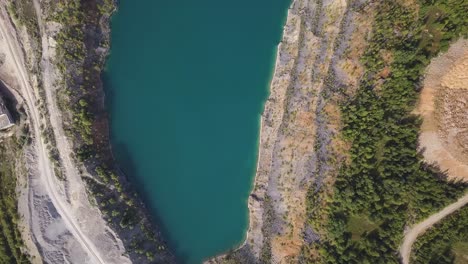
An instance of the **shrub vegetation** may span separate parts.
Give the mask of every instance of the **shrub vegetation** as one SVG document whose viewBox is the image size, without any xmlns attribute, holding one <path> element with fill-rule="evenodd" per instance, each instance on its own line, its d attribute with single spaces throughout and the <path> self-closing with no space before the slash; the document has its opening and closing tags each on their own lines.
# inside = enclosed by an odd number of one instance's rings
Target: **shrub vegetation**
<svg viewBox="0 0 468 264">
<path fill-rule="evenodd" d="M 414 108 L 423 74 L 431 58 L 447 48 L 452 41 L 468 34 L 468 18 L 465 14 L 468 9 L 468 2 L 461 0 L 442 0 L 436 1 L 422 0 L 414 5 L 400 5 L 399 1 L 385 0 L 379 2 L 372 35 L 362 62 L 366 70 L 356 94 L 344 101 L 341 107 L 343 128 L 342 136 L 351 146 L 349 153 L 350 161 L 341 168 L 335 182 L 333 194 L 324 210 L 328 216 L 320 242 L 314 245 L 320 257 L 314 257 L 314 262 L 323 263 L 399 263 L 398 249 L 406 226 L 411 225 L 452 202 L 467 190 L 467 185 L 455 182 L 447 182 L 443 174 L 423 163 L 421 155 L 417 151 L 418 132 L 421 122 L 419 118 L 411 113 Z M 318 205 L 318 193 L 309 196 L 309 207 Z M 313 226 L 318 226 L 312 214 L 309 223 Z M 360 222 L 356 218 L 367 219 Z"/>
<path fill-rule="evenodd" d="M 89 194 L 94 198 L 104 217 L 113 228 L 117 230 L 127 249 L 131 259 L 136 262 L 156 261 L 162 263 L 173 263 L 173 257 L 167 249 L 159 231 L 152 228 L 144 211 L 144 206 L 118 169 L 113 160 L 108 137 L 107 116 L 103 105 L 104 95 L 101 77 L 106 51 L 109 45 L 107 24 L 115 7 L 114 0 L 59 0 L 56 5 L 51 7 L 53 11 L 48 19 L 59 23 L 63 26 L 54 39 L 57 41 L 57 65 L 62 77 L 60 85 L 64 88 L 58 91 L 58 100 L 60 108 L 64 113 L 64 123 L 66 131 L 73 139 L 73 145 L 78 163 L 83 164 L 86 169 L 82 177 L 88 187 Z"/>
<path fill-rule="evenodd" d="M 15 136 L 11 138 L 3 139 L 0 145 L 0 263 L 23 264 L 30 263 L 29 259 L 29 255 L 25 253 L 24 246 L 18 226 L 19 218 L 18 212 L 16 188 L 17 184 L 16 171 L 17 171 L 16 162 L 21 149 L 20 140 L 17 140 Z"/>
<path fill-rule="evenodd" d="M 468 263 L 468 206 L 464 206 L 463 208 L 444 219 L 422 235 L 414 244 L 412 250 L 412 256 L 411 263 L 418 264 L 448 264 L 452 263 L 459 264 L 464 264 Z"/>
</svg>

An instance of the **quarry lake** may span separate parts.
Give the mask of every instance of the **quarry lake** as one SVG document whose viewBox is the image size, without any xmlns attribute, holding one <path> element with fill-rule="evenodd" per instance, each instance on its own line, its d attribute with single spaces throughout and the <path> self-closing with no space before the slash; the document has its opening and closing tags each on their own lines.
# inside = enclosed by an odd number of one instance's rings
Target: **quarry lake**
<svg viewBox="0 0 468 264">
<path fill-rule="evenodd" d="M 171 247 L 182 263 L 200 263 L 205 259 L 236 247 L 243 241 L 248 225 L 247 201 L 255 175 L 260 116 L 268 94 L 269 82 L 272 75 L 277 46 L 281 38 L 282 30 L 290 0 L 186 0 L 176 1 L 148 0 L 130 1 L 122 0 L 119 5 L 119 9 L 112 21 L 112 44 L 105 74 L 107 104 L 111 125 L 111 137 L 115 156 L 122 169 L 144 197 L 148 207 L 160 224 Z"/>
</svg>

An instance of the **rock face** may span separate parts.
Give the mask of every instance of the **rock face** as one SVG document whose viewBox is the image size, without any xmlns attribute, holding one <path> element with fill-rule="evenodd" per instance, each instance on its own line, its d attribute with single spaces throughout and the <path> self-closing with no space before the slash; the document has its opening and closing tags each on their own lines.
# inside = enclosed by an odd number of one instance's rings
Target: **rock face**
<svg viewBox="0 0 468 264">
<path fill-rule="evenodd" d="M 325 128 L 321 127 L 319 115 L 324 111 L 324 103 L 321 96 L 326 79 L 333 64 L 334 53 L 341 52 L 337 45 L 348 4 L 343 0 L 295 0 L 290 7 L 281 42 L 278 47 L 277 60 L 268 98 L 261 121 L 261 131 L 257 170 L 254 187 L 248 202 L 249 210 L 249 228 L 246 239 L 242 247 L 232 254 L 228 254 L 227 259 L 236 254 L 236 259 L 251 263 L 290 263 L 298 261 L 305 239 L 312 242 L 318 239 L 317 233 L 306 225 L 307 213 L 306 195 L 312 184 L 321 184 L 320 175 L 317 174 L 317 138 L 324 136 Z M 213 263 L 221 262 L 225 255 L 209 261 Z"/>
<path fill-rule="evenodd" d="M 34 262 L 61 263 L 130 263 L 123 244 L 113 230 L 109 228 L 98 209 L 91 204 L 77 167 L 68 164 L 67 176 L 66 180 L 58 180 L 57 171 L 49 152 L 44 139 L 45 134 L 43 128 L 47 127 L 46 118 L 50 119 L 53 132 L 59 131 L 61 116 L 59 112 L 54 110 L 53 104 L 52 85 L 44 81 L 44 87 L 40 88 L 38 84 L 38 73 L 30 70 L 28 62 L 32 55 L 35 55 L 30 46 L 30 35 L 12 19 L 7 11 L 8 1 L 0 1 L 0 51 L 6 54 L 3 64 L 0 69 L 0 78 L 23 100 L 23 104 L 31 130 L 31 144 L 26 147 L 25 154 L 27 175 L 20 176 L 27 176 L 20 194 L 18 208 L 22 224 L 27 230 L 29 237 L 37 246 L 34 251 L 38 251 L 40 256 L 35 255 Z M 42 51 L 45 77 L 51 77 L 51 73 L 45 70 L 46 60 L 53 58 L 45 47 Z M 45 107 L 49 109 L 48 115 L 44 114 L 44 106 L 40 106 L 40 89 L 45 89 L 47 98 Z M 62 152 L 68 150 L 68 144 L 62 135 L 55 143 Z M 67 163 L 71 164 L 70 158 L 66 155 Z"/>
<path fill-rule="evenodd" d="M 324 80 L 329 68 L 334 49 L 334 44 L 339 32 L 340 24 L 346 9 L 346 3 L 340 0 L 320 1 L 307 0 L 309 1 L 294 1 L 289 11 L 282 42 L 279 46 L 275 72 L 271 85 L 271 94 L 265 106 L 262 122 L 259 158 L 255 186 L 252 195 L 259 199 L 249 199 L 250 225 L 246 241 L 256 258 L 261 258 L 262 253 L 274 263 L 284 262 L 299 255 L 302 246 L 306 215 L 306 195 L 316 170 L 316 156 L 314 147 L 317 130 L 316 123 L 316 115 L 319 104 L 318 96 L 322 91 Z"/>
<path fill-rule="evenodd" d="M 9 128 L 13 126 L 14 124 L 14 123 L 8 110 L 6 107 L 4 102 L 2 98 L 0 96 L 0 130 L 4 130 Z"/>
<path fill-rule="evenodd" d="M 100 77 L 102 64 L 108 48 L 110 9 L 107 14 L 103 9 L 99 9 L 101 1 L 82 1 L 86 6 L 79 8 L 75 5 L 81 1 L 70 1 L 59 4 L 46 0 L 22 1 L 30 12 L 26 14 L 10 7 L 11 1 L 0 0 L 0 78 L 15 95 L 20 109 L 24 109 L 25 121 L 29 126 L 30 142 L 25 148 L 24 156 L 26 167 L 22 175 L 26 176 L 19 190 L 18 208 L 24 239 L 35 263 L 175 263 L 175 258 L 167 249 L 166 245 L 156 228 L 152 228 L 141 203 L 127 185 L 125 178 L 119 179 L 116 174 L 108 175 L 112 183 L 102 181 L 96 176 L 97 172 L 88 163 L 99 164 L 94 160 L 85 164 L 76 158 L 77 150 L 70 131 L 70 122 L 66 122 L 72 109 L 58 96 L 78 87 L 80 93 L 92 90 L 98 110 L 103 111 L 103 91 Z M 113 162 L 108 143 L 107 121 L 105 113 L 99 116 L 102 125 L 93 131 L 94 136 L 106 135 L 99 141 L 94 141 L 94 145 L 105 145 L 105 155 L 96 155 L 109 162 Z M 82 44 L 86 46 L 78 56 L 61 56 L 60 51 L 74 49 Z M 73 87 L 65 84 L 63 76 L 89 81 L 87 87 L 77 82 Z M 61 31 L 70 27 L 73 21 L 79 29 L 80 34 Z M 66 15 L 67 20 L 54 21 L 53 16 L 60 11 Z M 112 206 L 112 211 L 102 210 L 104 198 L 106 204 Z M 74 41 L 60 39 L 64 35 L 76 37 Z M 31 24 L 25 25 L 20 22 L 26 17 Z M 92 84 L 89 78 L 91 70 L 95 77 Z M 74 8 L 72 12 L 62 12 L 67 7 Z M 84 22 L 75 18 L 87 15 Z M 64 43 L 74 47 L 70 49 L 63 48 Z M 71 74 L 64 74 L 63 69 L 69 69 Z M 107 196 L 98 201 L 97 196 Z M 61 7 L 57 11 L 51 7 Z"/>
</svg>

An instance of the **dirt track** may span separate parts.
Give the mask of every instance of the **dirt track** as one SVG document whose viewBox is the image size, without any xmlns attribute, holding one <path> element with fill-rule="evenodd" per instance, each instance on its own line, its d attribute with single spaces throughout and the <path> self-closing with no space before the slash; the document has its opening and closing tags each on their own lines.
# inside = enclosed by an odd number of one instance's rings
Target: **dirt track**
<svg viewBox="0 0 468 264">
<path fill-rule="evenodd" d="M 9 84 L 24 100 L 25 107 L 28 113 L 28 120 L 31 125 L 33 142 L 26 151 L 27 165 L 29 175 L 27 185 L 22 191 L 19 212 L 23 216 L 22 221 L 29 231 L 27 235 L 31 237 L 40 251 L 42 261 L 53 264 L 70 263 L 130 263 L 122 243 L 113 231 L 107 225 L 98 209 L 91 204 L 77 166 L 70 158 L 72 152 L 70 144 L 63 130 L 61 114 L 58 108 L 55 95 L 57 88 L 57 76 L 55 66 L 52 62 L 55 58 L 55 51 L 50 42 L 54 38 L 49 34 L 58 26 L 53 24 L 52 31 L 49 27 L 49 23 L 42 19 L 41 6 L 38 1 L 34 1 L 34 6 L 37 13 L 42 41 L 42 57 L 40 67 L 42 72 L 38 75 L 27 71 L 25 60 L 34 54 L 29 45 L 28 37 L 21 28 L 15 28 L 6 10 L 7 1 L 0 0 L 0 53 L 5 55 L 6 60 L 0 66 L 0 77 Z M 44 118 L 49 119 L 59 152 L 64 173 L 64 180 L 59 180 L 55 174 L 53 162 L 49 159 L 48 146 L 43 137 L 40 127 L 45 125 Z M 45 103 L 49 114 L 44 116 L 40 109 L 40 97 L 38 89 L 45 89 Z M 39 88 L 37 78 L 42 76 L 43 86 Z"/>
<path fill-rule="evenodd" d="M 456 202 L 446 207 L 442 210 L 437 213 L 432 215 L 428 218 L 422 222 L 414 226 L 405 234 L 404 238 L 403 243 L 400 249 L 400 254 L 402 258 L 402 264 L 409 264 L 410 257 L 411 253 L 411 249 L 413 244 L 416 240 L 418 236 L 425 232 L 428 229 L 445 217 L 451 214 L 457 210 L 468 204 L 468 194 L 467 194 L 461 198 Z"/>
<path fill-rule="evenodd" d="M 438 167 L 447 174 L 449 179 L 468 180 L 468 151 L 466 143 L 468 139 L 467 120 L 467 113 L 468 84 L 467 80 L 468 58 L 468 41 L 462 39 L 451 45 L 448 51 L 434 59 L 428 67 L 424 82 L 424 86 L 420 96 L 420 101 L 416 113 L 421 115 L 423 119 L 419 140 L 425 161 Z M 456 202 L 446 207 L 410 229 L 405 235 L 400 250 L 403 264 L 408 264 L 411 256 L 411 248 L 417 237 L 445 217 L 468 204 L 468 193 Z"/>
<path fill-rule="evenodd" d="M 16 43 L 16 39 L 12 38 L 7 32 L 8 32 L 7 26 L 5 24 L 5 10 L 2 8 L 2 18 L 0 21 L 0 33 L 8 45 L 8 55 L 13 59 L 23 94 L 27 103 L 31 120 L 33 124 L 35 142 L 37 150 L 37 154 L 39 169 L 45 183 L 49 195 L 55 207 L 70 231 L 76 237 L 79 242 L 88 253 L 91 258 L 93 258 L 95 263 L 105 263 L 101 258 L 94 246 L 89 240 L 81 231 L 78 225 L 74 220 L 66 205 L 64 205 L 63 200 L 59 197 L 54 180 L 56 180 L 53 170 L 53 166 L 50 161 L 43 141 L 39 127 L 40 127 L 39 114 L 37 108 L 34 103 L 34 96 L 28 80 L 26 71 L 20 55 L 21 53 L 19 48 Z"/>
</svg>

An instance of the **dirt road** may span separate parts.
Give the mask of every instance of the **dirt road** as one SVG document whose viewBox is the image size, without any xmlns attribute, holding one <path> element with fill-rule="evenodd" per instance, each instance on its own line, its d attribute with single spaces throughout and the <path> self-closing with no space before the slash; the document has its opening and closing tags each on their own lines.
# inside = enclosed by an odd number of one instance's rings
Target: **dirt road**
<svg viewBox="0 0 468 264">
<path fill-rule="evenodd" d="M 416 241 L 417 237 L 423 233 L 428 229 L 445 217 L 449 215 L 459 209 L 468 204 L 468 193 L 456 202 L 446 207 L 442 210 L 437 213 L 432 215 L 428 218 L 422 222 L 414 226 L 405 234 L 404 238 L 403 243 L 400 249 L 400 254 L 402 258 L 402 264 L 409 264 L 410 257 L 412 245 Z"/>
<path fill-rule="evenodd" d="M 8 49 L 4 51 L 13 59 L 19 83 L 21 87 L 21 91 L 28 107 L 30 118 L 33 128 L 34 143 L 37 150 L 37 159 L 41 177 L 46 186 L 47 192 L 57 211 L 61 216 L 68 229 L 73 235 L 83 248 L 87 252 L 93 263 L 105 263 L 95 246 L 83 233 L 68 208 L 57 189 L 56 178 L 53 172 L 53 166 L 48 157 L 47 151 L 41 135 L 40 126 L 40 122 L 38 108 L 35 104 L 34 92 L 27 77 L 27 72 L 25 68 L 21 51 L 16 38 L 9 34 L 7 23 L 7 15 L 5 10 L 2 6 L 1 10 L 0 29 L 0 33 L 7 44 Z"/>
</svg>

